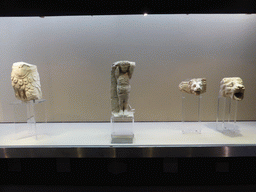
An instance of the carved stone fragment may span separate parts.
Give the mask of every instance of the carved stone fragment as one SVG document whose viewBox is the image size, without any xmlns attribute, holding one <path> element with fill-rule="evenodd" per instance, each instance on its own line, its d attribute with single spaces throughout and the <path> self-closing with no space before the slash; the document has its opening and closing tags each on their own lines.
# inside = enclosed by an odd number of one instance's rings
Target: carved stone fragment
<svg viewBox="0 0 256 192">
<path fill-rule="evenodd" d="M 206 78 L 193 78 L 193 79 L 182 81 L 179 85 L 179 87 L 180 91 L 185 92 L 191 94 L 199 95 L 206 92 Z"/>
<path fill-rule="evenodd" d="M 40 80 L 36 65 L 29 64 L 24 62 L 15 62 L 17 63 L 13 63 L 11 75 L 12 85 L 13 89 L 14 87 L 15 97 L 18 99 L 26 102 L 27 101 L 33 100 L 40 99 L 42 98 L 42 94 L 41 89 Z"/>
<path fill-rule="evenodd" d="M 243 99 L 244 97 L 245 85 L 244 87 L 243 82 L 241 78 L 239 77 L 226 77 L 222 79 L 220 83 L 220 88 L 219 95 L 223 97 L 230 97 L 231 99 L 239 101 Z"/>
<path fill-rule="evenodd" d="M 129 104 L 128 103 L 129 95 L 131 88 L 129 81 L 131 79 L 135 66 L 135 62 L 125 61 L 118 61 L 112 64 L 111 77 L 111 105 L 112 115 L 117 117 L 122 116 L 131 116 L 134 114 L 133 113 Z"/>
</svg>

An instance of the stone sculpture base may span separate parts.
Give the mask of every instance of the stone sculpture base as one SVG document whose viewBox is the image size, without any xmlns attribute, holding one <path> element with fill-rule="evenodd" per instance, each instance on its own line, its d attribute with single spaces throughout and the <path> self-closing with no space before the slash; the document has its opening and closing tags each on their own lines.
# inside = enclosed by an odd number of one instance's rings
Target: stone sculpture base
<svg viewBox="0 0 256 192">
<path fill-rule="evenodd" d="M 217 131 L 223 132 L 227 131 L 232 132 L 239 132 L 238 127 L 236 124 L 237 117 L 237 113 L 238 101 L 230 98 L 224 97 L 218 97 L 218 105 L 217 112 L 216 127 Z"/>
<path fill-rule="evenodd" d="M 130 109 L 130 111 L 121 111 L 117 113 L 113 112 L 112 111 L 112 116 L 115 117 L 123 118 L 126 117 L 134 117 L 134 114 L 135 110 L 134 109 Z"/>
<path fill-rule="evenodd" d="M 134 120 L 134 114 L 133 116 L 125 117 L 126 116 L 120 117 L 111 116 L 111 136 L 112 140 L 111 143 L 133 143 L 134 133 L 133 134 Z"/>
<path fill-rule="evenodd" d="M 14 139 L 18 140 L 30 137 L 34 137 L 37 141 L 39 132 L 38 133 L 36 119 L 37 114 L 44 115 L 44 118 L 43 123 L 47 123 L 46 108 L 46 104 L 45 99 L 40 99 L 42 100 L 33 100 L 25 102 L 19 101 L 11 103 L 12 106 L 13 104 L 14 121 L 15 129 L 15 135 L 16 135 Z M 25 116 L 24 114 L 26 114 L 26 118 Z M 23 112 L 26 111 L 25 113 Z"/>
<path fill-rule="evenodd" d="M 201 122 L 201 109 L 202 95 L 196 96 L 197 95 L 187 94 L 182 92 L 182 123 L 183 121 L 182 129 L 182 133 L 195 133 L 199 134 L 201 133 L 201 129 L 197 127 L 193 127 L 190 122 Z"/>
</svg>

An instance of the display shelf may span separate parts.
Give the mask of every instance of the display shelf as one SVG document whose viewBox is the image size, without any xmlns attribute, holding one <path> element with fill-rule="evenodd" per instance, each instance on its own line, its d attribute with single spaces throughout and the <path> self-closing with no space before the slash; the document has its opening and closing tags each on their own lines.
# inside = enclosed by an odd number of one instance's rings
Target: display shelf
<svg viewBox="0 0 256 192">
<path fill-rule="evenodd" d="M 133 144 L 111 144 L 111 123 L 43 123 L 39 124 L 38 129 L 40 133 L 40 129 L 47 130 L 47 134 L 40 134 L 39 133 L 37 141 L 33 137 L 16 140 L 15 128 L 13 124 L 0 124 L 0 158 L 19 157 L 114 157 L 204 157 L 226 157 L 249 156 L 256 156 L 256 121 L 236 122 L 240 130 L 236 133 L 227 131 L 223 132 L 216 131 L 216 122 L 191 122 L 191 126 L 200 126 L 201 130 L 201 134 L 181 134 L 182 122 L 134 122 L 134 140 Z"/>
</svg>

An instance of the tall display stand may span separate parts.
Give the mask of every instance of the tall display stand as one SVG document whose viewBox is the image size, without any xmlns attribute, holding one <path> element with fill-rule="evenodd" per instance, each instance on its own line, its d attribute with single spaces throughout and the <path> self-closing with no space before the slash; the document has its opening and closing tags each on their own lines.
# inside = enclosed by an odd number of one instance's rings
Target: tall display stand
<svg viewBox="0 0 256 192">
<path fill-rule="evenodd" d="M 226 131 L 230 131 L 234 132 L 238 131 L 238 127 L 236 126 L 237 114 L 238 101 L 236 100 L 232 100 L 231 98 L 223 97 L 218 97 L 218 106 L 217 111 L 216 126 L 217 130 L 221 132 Z"/>
<path fill-rule="evenodd" d="M 133 110 L 132 115 L 126 116 L 122 116 L 116 117 L 112 115 L 111 118 L 111 140 L 112 138 L 111 143 L 133 143 L 134 135 L 133 131 L 134 123 L 134 112 Z"/>
<path fill-rule="evenodd" d="M 39 116 L 41 120 L 41 123 L 47 123 L 46 108 L 46 104 L 45 99 L 40 99 L 42 100 L 33 100 L 26 102 L 19 101 L 11 103 L 11 105 L 13 105 L 14 118 L 16 139 L 22 139 L 30 137 L 34 137 L 37 141 L 38 135 L 42 133 L 42 131 L 38 131 L 38 124 L 36 121 Z"/>
<path fill-rule="evenodd" d="M 188 133 L 194 133 L 201 134 L 201 128 L 199 125 L 200 122 L 201 124 L 201 117 L 202 95 L 197 96 L 192 94 L 187 94 L 182 92 L 182 132 L 183 134 Z M 195 125 L 195 119 L 197 123 Z"/>
</svg>

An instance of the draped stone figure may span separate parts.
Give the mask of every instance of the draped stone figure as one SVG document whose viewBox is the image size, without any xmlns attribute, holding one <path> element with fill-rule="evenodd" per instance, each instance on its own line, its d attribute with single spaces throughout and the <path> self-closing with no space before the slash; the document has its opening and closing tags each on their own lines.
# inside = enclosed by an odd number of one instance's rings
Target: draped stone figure
<svg viewBox="0 0 256 192">
<path fill-rule="evenodd" d="M 135 66 L 135 62 L 125 61 L 118 61 L 112 64 L 111 77 L 111 105 L 112 115 L 117 117 L 122 116 L 133 116 L 133 113 L 131 107 L 128 103 L 129 96 L 131 88 L 129 80 L 133 77 L 132 76 Z"/>
<path fill-rule="evenodd" d="M 11 75 L 12 85 L 13 88 L 15 93 L 15 97 L 20 100 L 24 101 L 24 102 L 32 100 L 40 99 L 42 98 L 42 94 L 40 81 L 39 74 L 37 70 L 37 66 L 23 62 L 15 62 L 17 63 L 13 63 Z"/>
</svg>

